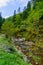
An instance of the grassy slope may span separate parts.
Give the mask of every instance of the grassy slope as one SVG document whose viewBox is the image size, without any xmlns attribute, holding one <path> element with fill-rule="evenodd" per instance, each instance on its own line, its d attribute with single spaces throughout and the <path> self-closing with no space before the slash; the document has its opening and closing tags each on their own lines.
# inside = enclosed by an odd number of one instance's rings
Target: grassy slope
<svg viewBox="0 0 43 65">
<path fill-rule="evenodd" d="M 12 47 L 12 46 L 5 37 L 1 36 L 0 37 L 0 65 L 31 65 L 29 62 L 29 64 L 22 59 L 22 55 L 18 54 L 18 53 L 15 49 L 14 52 L 12 53 L 7 52 L 6 47 Z"/>
<path fill-rule="evenodd" d="M 24 35 L 26 37 L 26 40 L 27 38 L 32 41 L 36 38 L 36 35 L 34 39 L 34 35 L 33 34 L 36 34 L 37 35 L 37 32 L 38 30 L 36 29 L 36 26 L 33 25 L 37 23 L 37 19 L 39 21 L 40 17 L 43 15 L 43 1 L 40 2 L 39 1 L 38 8 L 36 8 L 35 10 L 32 11 L 31 10 L 29 15 L 26 20 L 22 21 L 23 25 L 25 25 L 26 24 L 26 27 L 25 28 L 27 29 L 28 32 L 24 31 L 22 32 L 22 35 Z M 33 58 L 36 61 L 40 62 L 40 60 L 42 60 L 43 58 L 42 58 L 42 55 L 40 55 L 40 53 L 42 54 L 43 53 L 43 51 L 41 51 L 41 49 L 43 49 L 43 41 L 38 41 L 33 48 L 33 46 L 31 50 L 33 50 L 34 54 L 32 55 Z M 12 20 L 12 17 L 10 17 L 7 19 L 7 21 L 11 21 Z M 39 50 L 37 50 L 37 48 L 40 49 L 40 51 Z M 39 56 L 36 55 L 39 54 Z M 21 34 L 19 33 L 19 35 Z M 21 27 L 21 24 L 20 27 Z M 40 48 L 42 48 L 40 49 Z M 33 22 L 32 22 L 33 21 Z M 40 21 L 41 22 L 41 21 Z M 30 33 L 29 33 L 30 32 Z M 32 36 L 33 36 L 33 37 Z M 30 54 L 31 55 L 31 54 Z M 40 59 L 41 58 L 41 59 Z M 21 64 L 22 65 L 22 64 Z"/>
</svg>

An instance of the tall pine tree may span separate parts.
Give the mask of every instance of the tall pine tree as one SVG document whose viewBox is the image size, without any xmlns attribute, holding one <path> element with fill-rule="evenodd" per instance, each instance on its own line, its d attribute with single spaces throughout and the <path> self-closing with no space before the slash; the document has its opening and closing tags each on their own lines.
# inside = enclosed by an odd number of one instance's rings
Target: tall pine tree
<svg viewBox="0 0 43 65">
<path fill-rule="evenodd" d="M 32 10 L 31 9 L 31 3 L 32 2 L 28 1 L 27 8 L 28 11 Z"/>
<path fill-rule="evenodd" d="M 16 10 L 14 10 L 13 21 L 14 23 L 16 20 Z"/>
<path fill-rule="evenodd" d="M 3 23 L 5 21 L 4 17 L 3 19 L 0 12 L 0 30 Z"/>
</svg>

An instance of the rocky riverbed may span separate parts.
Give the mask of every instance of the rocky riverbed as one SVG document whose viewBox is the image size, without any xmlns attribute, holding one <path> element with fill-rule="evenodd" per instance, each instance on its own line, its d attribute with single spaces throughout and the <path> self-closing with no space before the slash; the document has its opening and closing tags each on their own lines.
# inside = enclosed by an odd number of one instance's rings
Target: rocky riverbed
<svg viewBox="0 0 43 65">
<path fill-rule="evenodd" d="M 40 60 L 40 57 L 42 58 L 43 55 L 43 53 L 42 53 L 42 56 L 40 56 L 39 48 L 35 46 L 35 43 L 32 42 L 32 41 L 26 41 L 25 38 L 16 38 L 16 39 L 13 39 L 13 42 L 15 46 L 17 49 L 20 50 L 20 52 L 22 52 L 24 55 L 26 55 L 27 58 L 28 59 L 28 62 L 31 62 L 33 65 L 42 65 L 42 63 L 40 63 L 40 61 L 43 62 Z M 34 47 L 35 47 L 35 48 Z M 34 49 L 33 49 L 34 48 Z"/>
</svg>

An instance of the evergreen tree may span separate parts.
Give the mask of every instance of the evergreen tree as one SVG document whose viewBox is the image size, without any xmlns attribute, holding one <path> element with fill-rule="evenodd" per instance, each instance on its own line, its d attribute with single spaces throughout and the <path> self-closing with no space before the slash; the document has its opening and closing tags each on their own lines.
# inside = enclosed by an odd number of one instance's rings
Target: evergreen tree
<svg viewBox="0 0 43 65">
<path fill-rule="evenodd" d="M 33 9 L 35 9 L 36 5 L 36 0 L 32 0 Z"/>
<path fill-rule="evenodd" d="M 27 9 L 28 8 L 24 7 L 23 15 L 22 16 L 24 21 L 26 19 L 28 15 Z"/>
<path fill-rule="evenodd" d="M 28 10 L 30 11 L 31 9 L 31 2 L 29 1 L 28 0 L 27 9 Z"/>
<path fill-rule="evenodd" d="M 0 30 L 3 23 L 5 21 L 4 17 L 3 19 L 0 12 Z"/>
<path fill-rule="evenodd" d="M 20 6 L 18 9 L 18 13 L 20 13 Z"/>
<path fill-rule="evenodd" d="M 13 21 L 14 23 L 16 20 L 16 10 L 14 10 Z"/>
<path fill-rule="evenodd" d="M 25 11 L 26 9 L 26 5 L 23 10 Z"/>
</svg>

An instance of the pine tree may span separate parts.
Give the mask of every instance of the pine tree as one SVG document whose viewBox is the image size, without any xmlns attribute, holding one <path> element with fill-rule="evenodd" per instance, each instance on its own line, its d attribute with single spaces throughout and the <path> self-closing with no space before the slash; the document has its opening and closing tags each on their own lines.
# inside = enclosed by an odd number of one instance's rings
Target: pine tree
<svg viewBox="0 0 43 65">
<path fill-rule="evenodd" d="M 14 23 L 16 20 L 16 10 L 14 10 L 13 21 Z"/>
<path fill-rule="evenodd" d="M 31 9 L 31 3 L 32 2 L 28 1 L 27 8 L 28 11 L 32 10 Z"/>
<path fill-rule="evenodd" d="M 36 0 L 32 0 L 33 8 L 34 10 L 36 6 Z"/>
<path fill-rule="evenodd" d="M 22 16 L 24 21 L 26 19 L 28 15 L 27 8 L 25 7 L 24 6 L 24 10 Z"/>
<path fill-rule="evenodd" d="M 18 9 L 18 13 L 20 13 L 20 6 Z"/>
<path fill-rule="evenodd" d="M 4 17 L 3 19 L 0 12 L 0 30 L 3 23 L 5 21 Z"/>
</svg>

